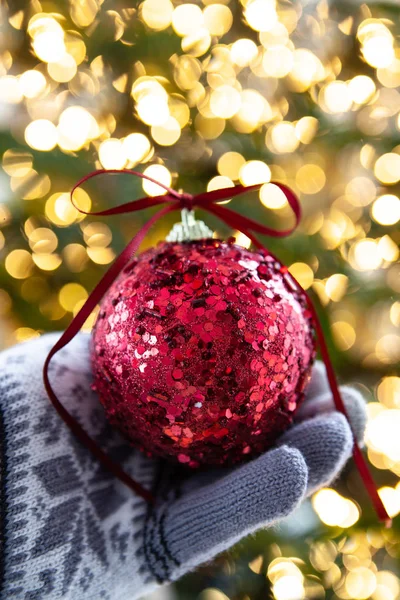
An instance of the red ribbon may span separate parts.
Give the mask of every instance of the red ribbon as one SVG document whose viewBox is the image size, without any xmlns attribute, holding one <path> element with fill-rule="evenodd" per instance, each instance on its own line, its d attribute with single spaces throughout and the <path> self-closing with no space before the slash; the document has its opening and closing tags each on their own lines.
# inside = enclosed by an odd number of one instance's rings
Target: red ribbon
<svg viewBox="0 0 400 600">
<path fill-rule="evenodd" d="M 71 192 L 71 202 L 79 212 L 87 215 L 106 216 L 136 212 L 152 206 L 165 206 L 153 215 L 128 244 L 96 286 L 80 310 L 50 352 L 45 362 L 43 372 L 44 384 L 50 400 L 62 418 L 77 437 L 107 469 L 139 495 L 150 502 L 154 500 L 150 492 L 135 481 L 103 451 L 59 401 L 49 381 L 49 365 L 53 356 L 74 338 L 113 282 L 137 251 L 152 225 L 169 212 L 180 210 L 184 208 L 191 210 L 198 207 L 215 215 L 232 228 L 240 231 L 248 237 L 258 249 L 265 248 L 254 233 L 278 237 L 286 237 L 295 230 L 301 218 L 301 208 L 296 195 L 284 184 L 273 182 L 284 194 L 295 216 L 295 224 L 290 229 L 279 231 L 261 224 L 218 203 L 245 193 L 258 190 L 263 184 L 247 186 L 239 185 L 194 195 L 178 192 L 142 173 L 131 170 L 103 170 L 93 171 L 76 183 Z M 127 173 L 152 182 L 165 189 L 167 193 L 153 197 L 146 197 L 102 211 L 94 212 L 83 211 L 74 203 L 73 194 L 75 190 L 88 180 L 105 173 Z M 351 426 L 346 409 L 341 396 L 321 325 L 316 310 L 307 294 L 291 274 L 293 283 L 304 295 L 313 318 L 320 350 L 325 366 L 336 409 L 345 415 Z M 352 430 L 354 439 L 353 457 L 379 518 L 390 526 L 390 519 L 379 495 L 370 471 Z"/>
</svg>

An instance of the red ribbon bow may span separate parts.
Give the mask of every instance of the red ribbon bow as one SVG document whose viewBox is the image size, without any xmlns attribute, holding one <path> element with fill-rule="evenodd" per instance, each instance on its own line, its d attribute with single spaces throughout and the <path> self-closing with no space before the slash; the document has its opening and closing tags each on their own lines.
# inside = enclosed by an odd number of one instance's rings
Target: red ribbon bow
<svg viewBox="0 0 400 600">
<path fill-rule="evenodd" d="M 53 356 L 74 338 L 113 282 L 136 252 L 152 225 L 169 212 L 180 210 L 184 208 L 191 210 L 197 207 L 215 215 L 232 228 L 240 231 L 248 237 L 258 249 L 265 247 L 256 237 L 255 233 L 277 237 L 286 237 L 295 230 L 300 221 L 301 211 L 298 199 L 291 189 L 280 183 L 273 182 L 284 194 L 295 216 L 295 225 L 291 228 L 279 232 L 217 203 L 245 193 L 258 190 L 263 184 L 247 186 L 238 185 L 231 188 L 225 188 L 194 195 L 179 192 L 142 173 L 131 170 L 102 170 L 93 171 L 76 183 L 71 192 L 71 202 L 79 212 L 87 215 L 106 216 L 136 212 L 156 205 L 166 205 L 148 220 L 120 254 L 89 296 L 85 303 L 52 349 L 46 359 L 43 372 L 44 384 L 50 400 L 62 418 L 81 442 L 100 460 L 103 465 L 130 488 L 149 502 L 153 501 L 152 494 L 135 481 L 103 451 L 59 401 L 49 381 L 49 365 Z M 75 190 L 88 180 L 102 174 L 127 173 L 152 182 L 165 189 L 167 193 L 162 195 L 143 198 L 99 212 L 85 212 L 74 203 L 73 194 Z M 340 393 L 320 322 L 313 304 L 305 291 L 290 274 L 294 284 L 303 292 L 313 319 L 320 350 L 325 366 L 336 409 L 345 415 L 351 427 L 347 412 Z M 355 462 L 380 520 L 390 524 L 390 519 L 380 497 L 368 467 L 353 432 L 354 441 L 353 454 Z"/>
</svg>

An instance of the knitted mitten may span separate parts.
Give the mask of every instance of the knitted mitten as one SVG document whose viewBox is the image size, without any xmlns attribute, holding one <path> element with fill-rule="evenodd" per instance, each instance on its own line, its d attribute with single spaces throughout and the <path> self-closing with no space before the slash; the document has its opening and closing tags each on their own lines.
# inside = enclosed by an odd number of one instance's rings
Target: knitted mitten
<svg viewBox="0 0 400 600">
<path fill-rule="evenodd" d="M 60 399 L 90 435 L 142 485 L 153 491 L 157 503 L 152 507 L 110 475 L 74 437 L 49 402 L 42 383 L 42 363 L 57 338 L 52 334 L 15 347 L 0 355 L 0 597 L 6 600 L 77 600 L 133 600 L 152 590 L 157 584 L 175 579 L 226 549 L 246 535 L 262 527 L 270 526 L 291 513 L 306 496 L 335 478 L 352 452 L 352 434 L 344 416 L 333 411 L 330 393 L 321 368 L 316 365 L 307 398 L 298 414 L 303 420 L 283 435 L 278 446 L 250 462 L 233 469 L 221 469 L 198 473 L 146 457 L 133 449 L 106 423 L 99 399 L 90 391 L 91 378 L 88 348 L 89 336 L 81 334 L 52 360 L 51 377 Z M 358 392 L 350 388 L 341 388 L 356 431 L 361 437 L 365 422 L 364 403 Z"/>
</svg>

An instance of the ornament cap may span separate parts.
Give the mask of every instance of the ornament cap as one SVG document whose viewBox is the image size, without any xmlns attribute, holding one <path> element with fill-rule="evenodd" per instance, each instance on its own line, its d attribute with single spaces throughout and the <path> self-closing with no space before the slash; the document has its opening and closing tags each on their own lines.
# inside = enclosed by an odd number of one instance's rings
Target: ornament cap
<svg viewBox="0 0 400 600">
<path fill-rule="evenodd" d="M 213 237 L 213 231 L 202 221 L 196 220 L 195 217 L 194 211 L 186 208 L 181 209 L 181 222 L 175 224 L 166 238 L 166 242 L 179 242 L 199 240 Z"/>
</svg>

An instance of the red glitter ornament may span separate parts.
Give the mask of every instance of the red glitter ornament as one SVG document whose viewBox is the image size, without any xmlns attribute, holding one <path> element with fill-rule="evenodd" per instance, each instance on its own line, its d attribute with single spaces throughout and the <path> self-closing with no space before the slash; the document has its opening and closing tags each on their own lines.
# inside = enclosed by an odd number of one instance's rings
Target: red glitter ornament
<svg viewBox="0 0 400 600">
<path fill-rule="evenodd" d="M 295 217 L 294 227 L 278 231 L 222 205 L 218 202 L 260 189 L 262 184 L 221 189 L 193 195 L 177 191 L 143 173 L 131 170 L 99 170 L 88 174 L 75 184 L 71 192 L 71 200 L 77 210 L 85 214 L 104 216 L 136 212 L 148 207 L 164 205 L 143 226 L 118 257 L 91 293 L 78 313 L 50 351 L 43 366 L 43 382 L 51 403 L 74 434 L 108 470 L 148 502 L 155 502 L 151 492 L 136 481 L 97 444 L 60 401 L 50 381 L 49 368 L 52 358 L 74 338 L 98 303 L 102 301 L 103 308 L 96 326 L 93 359 L 98 388 L 109 416 L 133 441 L 149 451 L 172 457 L 192 466 L 204 463 L 225 464 L 262 451 L 289 424 L 302 396 L 314 355 L 313 324 L 336 408 L 348 418 L 317 312 L 308 296 L 275 257 L 269 254 L 255 234 L 286 237 L 297 227 L 301 216 L 300 204 L 294 193 L 284 184 L 273 182 L 285 195 Z M 85 181 L 106 173 L 122 173 L 148 180 L 165 189 L 166 194 L 141 199 L 98 212 L 87 213 L 74 203 L 73 194 Z M 233 245 L 210 239 L 208 228 L 193 218 L 192 209 L 200 207 L 246 235 L 259 251 L 252 253 Z M 181 209 L 183 222 L 172 229 L 168 243 L 131 261 L 151 226 L 168 213 Z M 354 439 L 353 456 L 379 518 L 389 526 L 391 522 L 359 446 Z M 179 243 L 188 237 L 203 241 Z M 150 438 L 154 430 L 161 438 Z"/>
<path fill-rule="evenodd" d="M 295 286 L 286 268 L 264 250 L 251 252 L 233 243 L 207 239 L 180 243 L 163 243 L 139 256 L 128 265 L 104 297 L 93 333 L 92 356 L 95 384 L 108 418 L 136 446 L 150 454 L 176 460 L 189 466 L 233 464 L 263 452 L 292 421 L 309 378 L 314 355 L 314 340 L 310 314 L 301 291 Z"/>
</svg>

